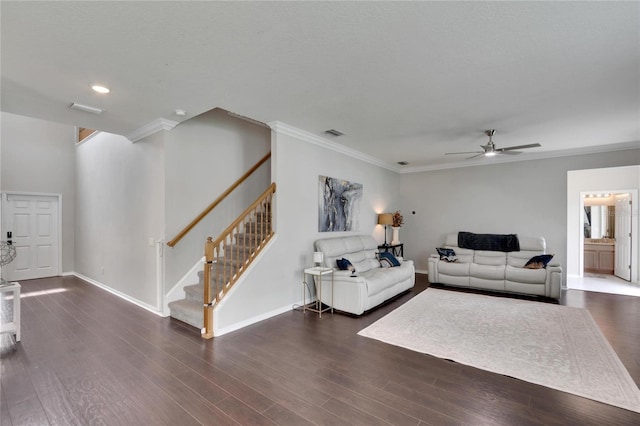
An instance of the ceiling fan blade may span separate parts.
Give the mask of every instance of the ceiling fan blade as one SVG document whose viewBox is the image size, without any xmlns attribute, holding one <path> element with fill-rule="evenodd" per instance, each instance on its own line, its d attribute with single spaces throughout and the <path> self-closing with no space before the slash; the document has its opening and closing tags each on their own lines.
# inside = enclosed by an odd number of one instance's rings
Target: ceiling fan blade
<svg viewBox="0 0 640 426">
<path fill-rule="evenodd" d="M 514 151 L 508 150 L 510 151 L 504 151 L 498 150 L 498 154 L 511 155 L 518 155 L 523 153 L 520 151 Z"/>
<path fill-rule="evenodd" d="M 469 160 L 477 157 L 484 156 L 485 154 L 483 151 L 482 153 L 478 153 L 478 154 L 471 157 L 466 158 L 465 160 Z"/>
<path fill-rule="evenodd" d="M 523 145 L 518 146 L 514 146 L 503 148 L 498 149 L 496 150 L 502 152 L 504 151 L 508 151 L 522 149 L 532 148 L 536 147 L 540 147 L 542 146 L 538 143 L 533 144 Z"/>
<path fill-rule="evenodd" d="M 449 155 L 466 154 L 484 154 L 484 152 L 474 151 L 470 152 L 459 152 L 445 153 L 445 155 Z"/>
</svg>

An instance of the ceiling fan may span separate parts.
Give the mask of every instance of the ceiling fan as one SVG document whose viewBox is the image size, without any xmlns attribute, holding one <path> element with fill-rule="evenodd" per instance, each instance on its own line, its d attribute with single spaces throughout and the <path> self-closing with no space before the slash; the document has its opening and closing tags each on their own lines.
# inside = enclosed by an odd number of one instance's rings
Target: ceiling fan
<svg viewBox="0 0 640 426">
<path fill-rule="evenodd" d="M 495 156 L 495 155 L 499 154 L 516 155 L 522 153 L 516 150 L 538 147 L 542 147 L 539 143 L 515 146 L 508 147 L 504 148 L 497 148 L 492 140 L 492 137 L 495 133 L 495 129 L 485 131 L 485 135 L 489 136 L 489 142 L 485 145 L 481 145 L 482 151 L 461 152 L 445 153 L 445 155 L 470 154 L 477 154 L 467 158 L 468 159 L 472 159 L 483 155 L 487 157 Z"/>
</svg>

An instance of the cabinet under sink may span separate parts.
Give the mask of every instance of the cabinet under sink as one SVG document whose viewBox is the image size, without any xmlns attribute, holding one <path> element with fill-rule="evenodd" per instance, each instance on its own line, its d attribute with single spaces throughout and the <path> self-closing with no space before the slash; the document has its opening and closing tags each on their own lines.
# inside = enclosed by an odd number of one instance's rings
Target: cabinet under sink
<svg viewBox="0 0 640 426">
<path fill-rule="evenodd" d="M 584 271 L 588 272 L 604 274 L 614 274 L 615 256 L 615 239 L 602 238 L 600 239 L 585 239 L 584 248 Z"/>
</svg>

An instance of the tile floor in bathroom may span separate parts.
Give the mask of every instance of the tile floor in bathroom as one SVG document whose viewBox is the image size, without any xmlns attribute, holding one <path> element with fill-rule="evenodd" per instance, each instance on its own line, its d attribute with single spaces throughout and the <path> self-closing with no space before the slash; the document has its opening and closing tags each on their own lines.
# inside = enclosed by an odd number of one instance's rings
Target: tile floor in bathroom
<svg viewBox="0 0 640 426">
<path fill-rule="evenodd" d="M 589 273 L 584 273 L 584 277 L 567 277 L 567 288 L 569 289 L 591 291 L 605 293 L 610 293 L 623 295 L 640 296 L 640 286 L 629 282 L 612 275 L 608 275 Z"/>
</svg>

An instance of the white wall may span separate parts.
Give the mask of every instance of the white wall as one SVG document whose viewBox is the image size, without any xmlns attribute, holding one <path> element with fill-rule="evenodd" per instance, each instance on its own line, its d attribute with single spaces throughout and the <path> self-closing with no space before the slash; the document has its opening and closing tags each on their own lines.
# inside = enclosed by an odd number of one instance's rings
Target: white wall
<svg viewBox="0 0 640 426">
<path fill-rule="evenodd" d="M 8 113 L 0 112 L 1 128 L 2 152 L 0 163 L 2 190 L 62 194 L 62 272 L 72 272 L 74 268 L 74 250 L 75 158 L 74 154 L 75 136 L 75 127 Z"/>
<path fill-rule="evenodd" d="M 633 282 L 638 282 L 638 265 L 640 265 L 640 255 L 638 251 L 640 236 L 640 230 L 638 226 L 638 207 L 640 200 L 637 199 L 637 195 L 640 190 L 640 166 L 625 166 L 627 167 L 604 168 L 568 171 L 567 188 L 567 230 L 566 235 L 568 247 L 567 266 L 567 274 L 571 276 L 582 276 L 583 266 L 581 254 L 584 240 L 582 215 L 583 207 L 583 192 L 620 192 L 635 191 L 632 201 L 632 230 L 633 234 L 632 241 L 632 271 L 631 278 Z M 640 154 L 636 158 L 636 163 L 640 161 Z"/>
<path fill-rule="evenodd" d="M 537 160 L 406 174 L 401 175 L 399 188 L 406 225 L 402 228 L 401 240 L 405 243 L 405 256 L 416 260 L 416 269 L 426 273 L 428 256 L 435 252 L 435 248 L 441 246 L 447 233 L 462 231 L 481 233 L 515 233 L 528 236 L 542 236 L 546 238 L 548 252 L 554 253 L 566 272 L 567 260 L 567 171 L 571 170 L 639 164 L 640 150 L 623 151 Z"/>
<path fill-rule="evenodd" d="M 166 199 L 166 240 L 171 239 L 234 182 L 270 151 L 271 133 L 269 129 L 228 115 L 224 110 L 215 109 L 182 123 L 171 131 L 165 133 Z M 202 256 L 207 235 L 216 237 L 270 185 L 270 163 L 267 162 L 246 182 L 234 191 L 229 197 L 173 248 L 166 247 L 165 269 L 166 275 L 165 292 L 169 291 L 179 280 Z"/>
<path fill-rule="evenodd" d="M 378 241 L 383 242 L 382 226 L 377 226 L 377 212 L 392 211 L 398 208 L 398 175 L 392 172 L 286 134 L 273 132 L 272 144 L 272 166 L 273 180 L 277 182 L 277 191 L 275 197 L 275 220 L 276 240 L 260 261 L 232 291 L 232 295 L 224 300 L 217 312 L 214 326 L 216 330 L 229 330 L 258 318 L 263 318 L 290 309 L 294 303 L 302 301 L 302 270 L 313 265 L 312 256 L 315 239 L 357 234 L 373 235 Z M 354 232 L 318 233 L 318 175 L 340 178 L 363 184 L 363 197 L 360 208 L 360 231 Z"/>
<path fill-rule="evenodd" d="M 100 133 L 76 147 L 76 178 L 77 187 L 76 218 L 76 254 L 75 271 L 151 309 L 159 310 L 156 267 L 156 247 L 149 247 L 149 238 L 156 240 L 162 239 L 164 228 L 164 134 L 159 132 L 134 144 L 122 136 L 106 133 Z"/>
</svg>

